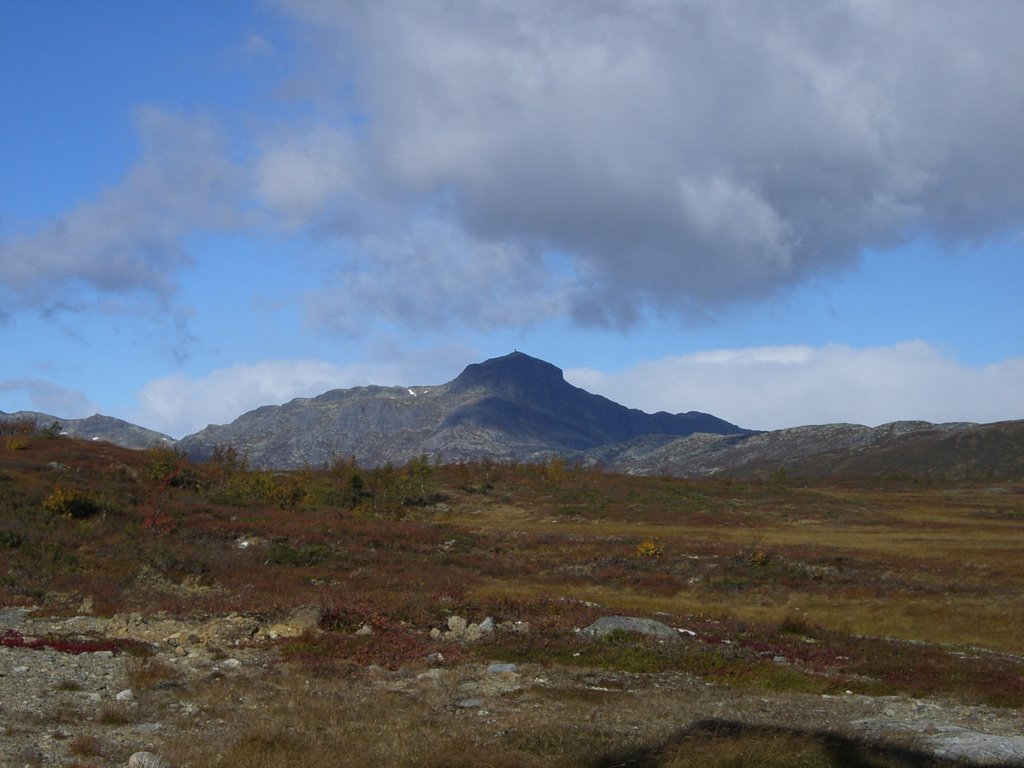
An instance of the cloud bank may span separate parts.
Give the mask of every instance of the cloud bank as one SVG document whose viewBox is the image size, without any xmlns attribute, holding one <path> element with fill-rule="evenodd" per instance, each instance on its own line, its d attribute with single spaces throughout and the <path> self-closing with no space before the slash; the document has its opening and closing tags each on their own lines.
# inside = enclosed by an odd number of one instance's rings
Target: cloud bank
<svg viewBox="0 0 1024 768">
<path fill-rule="evenodd" d="M 1024 358 L 1009 359 L 983 368 L 968 368 L 923 341 L 909 341 L 890 346 L 858 348 L 835 344 L 816 347 L 801 345 L 716 350 L 646 362 L 626 370 L 610 373 L 586 369 L 566 370 L 566 379 L 578 386 L 641 410 L 677 412 L 704 411 L 751 429 L 777 429 L 808 424 L 848 422 L 873 426 L 898 420 L 990 422 L 1024 417 Z"/>
<path fill-rule="evenodd" d="M 842 1 L 815 5 L 793 0 L 751 4 L 728 0 L 599 2 L 528 0 L 513 3 L 281 0 L 281 7 L 301 22 L 333 60 L 308 74 L 324 93 L 344 94 L 352 123 L 331 126 L 346 139 L 316 140 L 321 128 L 298 140 L 265 199 L 290 218 L 324 222 L 331 207 L 348 233 L 361 216 L 417 213 L 442 219 L 467 237 L 517 253 L 523 271 L 553 277 L 536 258 L 537 249 L 558 252 L 572 261 L 576 283 L 566 310 L 582 323 L 628 323 L 645 306 L 678 315 L 771 295 L 800 280 L 852 267 L 863 248 L 886 248 L 925 233 L 949 244 L 996 236 L 1024 224 L 1024 158 L 1016 135 L 1024 116 L 1024 49 L 1015 30 L 1024 29 L 1024 7 L 1011 3 Z M 466 277 L 467 292 L 490 288 L 455 258 L 449 268 Z M 395 276 L 369 252 L 382 284 L 395 285 Z M 287 179 L 298 172 L 312 179 L 289 195 Z M 404 237 L 400 224 L 374 232 L 377 238 Z M 359 180 L 357 195 L 343 180 Z"/>
<path fill-rule="evenodd" d="M 591 326 L 626 326 L 651 312 L 687 319 L 772 296 L 801 281 L 852 269 L 864 248 L 885 249 L 921 235 L 952 246 L 998 237 L 1024 226 L 1024 154 L 1019 149 L 1019 128 L 1024 122 L 1023 4 L 948 0 L 835 0 L 810 7 L 801 0 L 690 0 L 455 2 L 448 0 L 277 0 L 299 44 L 280 56 L 280 84 L 302 103 L 284 120 L 278 103 L 253 104 L 253 112 L 225 138 L 214 115 L 181 115 L 159 107 L 138 108 L 141 157 L 121 182 L 37 228 L 0 238 L 0 320 L 27 306 L 79 305 L 82 295 L 139 293 L 164 303 L 190 262 L 189 241 L 197 233 L 246 231 L 244 225 L 321 241 L 326 287 L 306 297 L 309 322 L 343 335 L 361 332 L 352 318 L 380 317 L 421 333 L 444 331 L 456 324 L 512 327 L 557 315 Z M 246 44 L 255 54 L 277 48 L 255 35 Z"/>
</svg>

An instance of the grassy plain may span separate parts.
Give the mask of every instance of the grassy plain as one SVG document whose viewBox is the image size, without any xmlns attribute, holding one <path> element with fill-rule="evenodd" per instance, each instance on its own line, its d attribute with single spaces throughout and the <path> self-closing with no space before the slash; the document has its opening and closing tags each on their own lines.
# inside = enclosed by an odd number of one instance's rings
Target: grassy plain
<svg viewBox="0 0 1024 768">
<path fill-rule="evenodd" d="M 862 694 L 928 697 L 973 705 L 1024 708 L 1024 483 L 936 483 L 909 476 L 794 482 L 630 477 L 549 465 L 439 464 L 424 460 L 402 468 L 363 470 L 350 460 L 288 474 L 254 471 L 229 449 L 205 465 L 193 465 L 172 450 L 128 451 L 110 445 L 59 439 L 25 430 L 0 441 L 0 605 L 35 605 L 53 614 L 137 612 L 187 618 L 243 613 L 271 622 L 304 605 L 318 606 L 320 631 L 277 642 L 279 665 L 236 698 L 275 696 L 256 719 L 240 715 L 214 765 L 736 765 L 925 765 L 916 757 L 881 751 L 842 763 L 843 745 L 816 733 L 703 724 L 688 730 L 656 719 L 658 696 L 629 703 L 631 713 L 650 710 L 649 728 L 625 727 L 613 693 L 594 703 L 583 690 L 551 688 L 539 715 L 484 737 L 479 721 L 447 718 L 441 729 L 436 709 L 409 695 L 368 697 L 353 681 L 370 669 L 423 671 L 430 653 L 444 654 L 447 666 L 502 661 L 551 669 L 551 674 L 678 675 L 753 696 Z M 590 642 L 575 631 L 602 615 L 645 615 L 686 631 L 683 643 L 662 644 L 626 636 Z M 451 643 L 428 636 L 452 616 L 529 623 L 529 633 L 498 632 L 474 643 Z M 197 745 L 186 739 L 178 747 L 183 763 L 201 764 Z M 487 763 L 477 760 L 481 739 L 491 744 Z M 369 637 L 354 634 L 365 623 L 374 629 Z M 339 747 L 356 739 L 363 751 Z"/>
</svg>

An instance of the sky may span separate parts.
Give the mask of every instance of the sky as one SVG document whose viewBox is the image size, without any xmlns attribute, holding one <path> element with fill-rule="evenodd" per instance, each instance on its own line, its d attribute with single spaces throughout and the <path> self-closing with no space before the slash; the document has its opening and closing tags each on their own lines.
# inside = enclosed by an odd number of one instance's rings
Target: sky
<svg viewBox="0 0 1024 768">
<path fill-rule="evenodd" d="M 103 412 L 178 438 L 256 408 L 351 385 L 441 385 L 468 364 L 518 350 L 558 365 L 572 384 L 645 411 L 704 411 L 755 430 L 840 421 L 875 425 L 901 419 L 986 422 L 1024 418 L 1024 4 L 994 0 L 764 0 L 241 0 L 162 3 L 113 0 L 0 0 L 0 411 L 36 410 L 70 419 Z"/>
</svg>

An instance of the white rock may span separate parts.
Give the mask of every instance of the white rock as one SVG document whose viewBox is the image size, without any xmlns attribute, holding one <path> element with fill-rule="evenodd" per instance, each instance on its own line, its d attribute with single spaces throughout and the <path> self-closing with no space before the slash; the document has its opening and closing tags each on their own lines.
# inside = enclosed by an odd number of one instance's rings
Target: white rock
<svg viewBox="0 0 1024 768">
<path fill-rule="evenodd" d="M 129 702 L 134 700 L 135 698 L 133 691 L 129 689 L 125 689 L 115 694 L 115 700 L 119 702 Z"/>
<path fill-rule="evenodd" d="M 171 768 L 171 764 L 165 759 L 153 753 L 143 751 L 132 754 L 128 761 L 128 768 Z"/>
</svg>

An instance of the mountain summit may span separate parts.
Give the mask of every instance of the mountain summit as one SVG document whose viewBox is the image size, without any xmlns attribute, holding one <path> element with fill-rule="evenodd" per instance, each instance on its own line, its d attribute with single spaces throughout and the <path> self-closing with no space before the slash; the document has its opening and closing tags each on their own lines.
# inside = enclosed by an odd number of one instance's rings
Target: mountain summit
<svg viewBox="0 0 1024 768">
<path fill-rule="evenodd" d="M 532 461 L 608 445 L 646 435 L 687 436 L 701 431 L 716 434 L 747 434 L 746 430 L 707 414 L 695 412 L 680 414 L 649 414 L 625 407 L 567 383 L 560 368 L 518 351 L 469 366 L 451 382 L 437 386 L 395 387 L 374 386 L 332 390 L 314 398 L 300 398 L 280 406 L 266 406 L 245 414 L 227 426 L 211 426 L 180 441 L 178 445 L 200 460 L 209 456 L 216 445 L 231 445 L 248 456 L 253 466 L 280 469 L 322 464 L 336 457 L 354 456 L 365 466 L 405 462 L 420 455 L 439 455 L 446 461 L 482 459 Z"/>
</svg>

